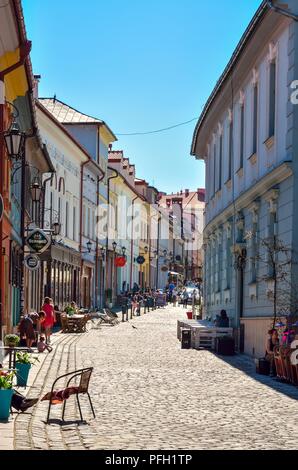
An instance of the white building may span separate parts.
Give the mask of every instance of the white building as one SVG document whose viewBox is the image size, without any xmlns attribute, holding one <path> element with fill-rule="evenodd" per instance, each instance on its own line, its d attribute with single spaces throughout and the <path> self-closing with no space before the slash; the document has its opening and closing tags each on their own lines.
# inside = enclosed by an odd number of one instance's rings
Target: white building
<svg viewBox="0 0 298 470">
<path fill-rule="evenodd" d="M 298 78 L 298 51 L 295 47 L 298 39 L 298 23 L 289 17 L 270 8 L 267 2 L 263 2 L 240 41 L 231 59 L 206 104 L 194 132 L 191 153 L 206 162 L 206 217 L 204 233 L 205 253 L 205 316 L 214 317 L 222 308 L 226 310 L 234 326 L 240 333 L 240 349 L 251 355 L 263 356 L 267 330 L 272 324 L 273 315 L 271 266 L 260 263 L 259 254 L 267 255 L 260 249 L 261 240 L 278 239 L 295 251 L 297 245 L 298 201 L 297 168 L 298 107 L 291 102 L 292 82 Z M 287 12 L 298 14 L 298 2 L 287 2 L 290 8 Z M 293 264 L 291 268 L 292 280 L 297 277 L 297 266 Z"/>
</svg>

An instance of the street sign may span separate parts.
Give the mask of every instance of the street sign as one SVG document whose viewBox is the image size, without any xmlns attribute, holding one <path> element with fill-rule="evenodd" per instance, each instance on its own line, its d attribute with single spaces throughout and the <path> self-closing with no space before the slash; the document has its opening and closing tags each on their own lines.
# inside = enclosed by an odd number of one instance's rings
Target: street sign
<svg viewBox="0 0 298 470">
<path fill-rule="evenodd" d="M 143 264 L 145 263 L 145 258 L 142 256 L 138 256 L 136 260 L 138 264 L 142 265 Z"/>
<path fill-rule="evenodd" d="M 26 243 L 32 252 L 37 253 L 43 253 L 50 245 L 51 241 L 50 237 L 48 237 L 44 231 L 40 229 L 36 229 L 32 231 L 31 231 L 28 236 L 26 240 Z"/>
<path fill-rule="evenodd" d="M 0 221 L 2 220 L 4 211 L 4 204 L 2 195 L 0 193 Z"/>
<path fill-rule="evenodd" d="M 24 264 L 27 269 L 31 271 L 35 271 L 39 269 L 40 265 L 40 259 L 35 255 L 28 255 L 24 260 Z"/>
<path fill-rule="evenodd" d="M 124 267 L 126 264 L 126 257 L 122 256 L 120 256 L 115 258 L 115 266 L 118 267 Z"/>
</svg>

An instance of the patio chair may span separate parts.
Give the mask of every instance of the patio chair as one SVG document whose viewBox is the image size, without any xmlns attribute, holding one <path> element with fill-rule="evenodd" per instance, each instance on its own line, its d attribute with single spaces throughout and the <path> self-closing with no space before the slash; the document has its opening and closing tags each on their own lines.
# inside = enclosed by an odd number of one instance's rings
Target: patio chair
<svg viewBox="0 0 298 470">
<path fill-rule="evenodd" d="M 119 324 L 119 322 L 118 315 L 110 310 L 111 309 L 106 308 L 104 309 L 103 309 L 105 314 L 109 316 L 114 322 L 114 324 Z"/>
<path fill-rule="evenodd" d="M 79 385 L 76 387 L 76 391 L 72 394 L 76 395 L 76 398 L 79 410 L 81 421 L 83 421 L 83 417 L 80 403 L 79 398 L 79 394 L 84 394 L 88 396 L 89 401 L 93 416 L 95 419 L 95 414 L 93 406 L 89 392 L 89 385 L 91 376 L 93 371 L 93 367 L 90 367 L 71 372 L 58 377 L 54 382 L 52 386 L 51 391 L 49 395 L 49 404 L 47 418 L 47 424 L 49 421 L 51 408 L 52 404 L 52 400 L 55 396 L 55 389 L 57 382 L 69 376 L 66 386 L 66 390 L 70 385 L 75 378 L 79 377 L 80 379 Z M 63 400 L 62 421 L 64 421 L 64 418 L 67 398 Z M 70 386 L 74 387 L 74 383 Z"/>
</svg>

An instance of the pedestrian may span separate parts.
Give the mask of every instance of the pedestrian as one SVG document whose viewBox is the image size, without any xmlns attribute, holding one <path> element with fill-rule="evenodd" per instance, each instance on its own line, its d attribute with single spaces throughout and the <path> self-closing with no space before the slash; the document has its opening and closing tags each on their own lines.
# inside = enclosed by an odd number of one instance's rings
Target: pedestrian
<svg viewBox="0 0 298 470">
<path fill-rule="evenodd" d="M 218 324 L 219 327 L 224 328 L 226 327 L 227 329 L 229 326 L 229 319 L 225 310 L 221 310 L 220 315 L 219 321 Z"/>
<path fill-rule="evenodd" d="M 266 348 L 265 359 L 269 362 L 270 366 L 270 376 L 272 376 L 276 375 L 275 361 L 274 358 L 274 348 L 279 345 L 279 342 L 278 333 L 276 329 L 270 329 L 268 332 L 269 337 L 266 342 Z"/>
<path fill-rule="evenodd" d="M 33 321 L 28 314 L 27 314 L 22 317 L 21 318 L 18 328 L 20 334 L 20 338 L 25 340 L 26 342 L 26 346 L 30 351 L 31 349 L 32 345 L 36 339 L 36 335 L 35 333 Z"/>
<path fill-rule="evenodd" d="M 175 288 L 172 292 L 172 299 L 173 307 L 176 307 L 177 303 L 177 292 Z"/>
<path fill-rule="evenodd" d="M 187 308 L 188 302 L 188 300 L 189 296 L 186 288 L 184 288 L 183 291 L 182 295 L 183 303 L 183 307 L 186 308 Z"/>
<path fill-rule="evenodd" d="M 50 345 L 50 337 L 52 333 L 52 329 L 54 324 L 56 321 L 54 309 L 52 302 L 51 304 L 51 299 L 48 297 L 44 298 L 44 302 L 41 310 L 44 311 L 45 315 L 45 319 L 43 323 L 43 324 L 45 331 L 46 343 Z"/>
</svg>

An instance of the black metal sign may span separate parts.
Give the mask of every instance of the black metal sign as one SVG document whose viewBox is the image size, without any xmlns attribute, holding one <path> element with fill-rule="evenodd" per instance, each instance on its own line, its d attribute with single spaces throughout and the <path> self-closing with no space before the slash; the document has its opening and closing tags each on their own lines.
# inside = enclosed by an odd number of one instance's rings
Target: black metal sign
<svg viewBox="0 0 298 470">
<path fill-rule="evenodd" d="M 145 263 L 145 258 L 142 256 L 138 256 L 136 260 L 138 264 L 142 265 L 143 264 Z"/>
<path fill-rule="evenodd" d="M 35 253 L 43 253 L 49 247 L 51 242 L 50 237 L 48 237 L 44 231 L 40 229 L 36 229 L 32 231 L 31 231 L 28 236 L 26 240 L 26 244 L 31 249 L 29 250 Z"/>
</svg>

